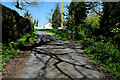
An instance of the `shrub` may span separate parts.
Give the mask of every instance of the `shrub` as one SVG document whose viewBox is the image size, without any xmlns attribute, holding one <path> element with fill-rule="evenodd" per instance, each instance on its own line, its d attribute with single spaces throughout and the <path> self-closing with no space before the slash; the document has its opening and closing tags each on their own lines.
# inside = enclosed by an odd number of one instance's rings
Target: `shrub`
<svg viewBox="0 0 120 80">
<path fill-rule="evenodd" d="M 115 35 L 113 39 L 113 42 L 120 51 L 120 32 L 119 34 Z"/>
<path fill-rule="evenodd" d="M 61 39 L 64 40 L 64 41 L 68 39 L 66 38 Z"/>
<path fill-rule="evenodd" d="M 27 35 L 31 34 L 32 35 L 34 36 L 31 38 L 29 38 L 35 40 L 33 39 L 37 37 L 37 33 L 35 32 L 33 33 L 28 33 L 17 41 L 18 42 L 10 42 L 9 45 L 3 44 L 2 45 L 2 50 L 0 48 L 0 52 L 1 50 L 2 52 L 2 55 L 0 55 L 0 59 L 2 56 L 2 65 L 1 63 L 2 66 L 6 65 L 6 63 L 10 60 L 8 59 L 12 59 L 10 58 L 16 55 L 19 54 L 20 50 L 20 47 L 23 47 L 28 43 L 26 42 L 25 41 L 27 37 Z M 0 44 L 0 46 L 1 46 L 1 45 Z"/>
<path fill-rule="evenodd" d="M 86 38 L 88 39 L 84 41 L 84 46 L 87 47 L 88 47 L 94 44 L 95 43 L 95 39 L 93 38 Z"/>
<path fill-rule="evenodd" d="M 9 46 L 3 45 L 2 45 L 2 56 L 1 54 L 2 58 L 2 66 L 4 66 L 9 60 L 13 55 L 15 55 L 19 54 L 19 51 L 21 50 L 17 49 L 11 47 L 15 45 L 10 46 L 12 45 Z"/>
<path fill-rule="evenodd" d="M 117 76 L 114 77 L 120 77 L 120 74 L 117 73 L 120 73 L 120 52 L 112 43 L 108 42 L 106 43 L 98 41 L 100 42 L 95 42 L 94 41 L 93 39 L 89 39 L 88 42 L 85 43 L 87 43 L 92 46 L 89 46 L 89 47 L 85 49 L 85 52 L 91 56 L 91 57 L 95 59 L 99 62 L 104 65 L 106 69 L 112 73 L 113 73 Z M 91 43 L 92 42 L 93 42 L 95 43 Z"/>
<path fill-rule="evenodd" d="M 115 46 L 111 43 L 97 42 L 96 42 L 92 45 L 94 46 L 88 47 L 91 49 L 91 53 L 95 54 L 95 56 L 98 60 L 103 61 L 101 62 L 106 64 L 106 60 L 110 60 L 108 61 L 112 60 L 112 62 L 115 62 L 120 60 L 120 59 L 119 55 L 120 57 L 119 50 L 117 50 Z"/>
<path fill-rule="evenodd" d="M 8 8 L 3 5 L 2 6 L 2 30 L 4 31 L 2 31 L 5 37 L 3 37 L 2 43 L 7 44 L 9 44 L 9 42 L 14 41 L 15 41 L 25 35 L 25 33 L 28 33 L 33 32 L 34 27 L 33 26 L 33 25 L 30 20 L 25 18 L 21 16 L 14 10 Z"/>
</svg>

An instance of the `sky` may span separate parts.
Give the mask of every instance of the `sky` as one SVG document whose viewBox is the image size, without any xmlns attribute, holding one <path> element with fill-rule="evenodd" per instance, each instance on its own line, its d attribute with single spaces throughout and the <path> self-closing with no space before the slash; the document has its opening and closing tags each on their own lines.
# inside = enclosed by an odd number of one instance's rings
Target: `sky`
<svg viewBox="0 0 120 80">
<path fill-rule="evenodd" d="M 52 9 L 54 10 L 56 6 L 56 4 L 57 2 L 39 2 L 39 3 L 38 7 L 27 7 L 27 8 L 32 16 L 33 16 L 33 19 L 37 19 L 39 21 L 38 24 L 39 26 L 38 27 L 39 29 L 43 29 L 45 23 L 46 24 L 48 21 L 49 20 L 45 17 L 48 16 L 50 18 L 52 18 L 52 14 L 51 16 L 47 14 L 51 12 L 51 8 Z M 23 16 L 25 12 L 24 10 L 20 10 L 16 8 L 16 7 L 11 4 L 14 2 L 0 2 L 7 7 L 8 7 L 18 12 L 19 14 L 19 15 Z M 63 5 L 64 5 L 63 12 L 66 13 L 67 13 L 67 10 L 65 6 L 69 5 L 71 3 L 69 2 L 64 2 Z M 60 6 L 60 11 L 62 11 L 62 2 L 58 2 L 61 3 L 60 4 L 59 8 Z"/>
</svg>

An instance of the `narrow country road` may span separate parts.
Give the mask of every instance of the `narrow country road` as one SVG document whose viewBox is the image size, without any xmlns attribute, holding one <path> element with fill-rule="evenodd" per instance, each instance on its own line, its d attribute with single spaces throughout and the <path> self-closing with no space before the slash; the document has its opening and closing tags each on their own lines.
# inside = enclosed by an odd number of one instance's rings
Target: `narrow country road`
<svg viewBox="0 0 120 80">
<path fill-rule="evenodd" d="M 81 49 L 82 46 L 83 45 L 74 43 L 74 48 L 71 48 L 70 44 L 72 43 L 69 41 L 62 41 L 58 39 L 52 35 L 48 33 L 41 32 L 37 32 L 39 35 L 38 39 L 37 39 L 36 43 L 38 46 L 33 49 L 29 59 L 24 68 L 20 77 L 23 78 L 56 78 L 70 78 L 68 79 L 80 78 L 84 79 L 91 78 L 100 78 L 100 77 L 102 73 L 97 70 L 96 68 L 91 65 L 89 61 L 84 55 L 83 51 Z"/>
</svg>

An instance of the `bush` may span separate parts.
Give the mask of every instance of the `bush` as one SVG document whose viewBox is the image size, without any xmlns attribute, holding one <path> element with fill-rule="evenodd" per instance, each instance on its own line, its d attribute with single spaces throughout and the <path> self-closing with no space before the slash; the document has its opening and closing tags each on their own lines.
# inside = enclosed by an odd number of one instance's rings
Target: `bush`
<svg viewBox="0 0 120 80">
<path fill-rule="evenodd" d="M 31 33 L 30 33 L 24 34 L 26 35 L 21 38 L 16 42 L 11 42 L 8 44 L 10 45 L 2 44 L 2 50 L 0 48 L 0 52 L 1 50 L 2 52 L 2 55 L 0 55 L 0 59 L 2 56 L 2 65 L 1 63 L 2 66 L 6 65 L 6 64 L 9 60 L 10 59 L 14 56 L 18 54 L 19 54 L 20 50 L 20 48 L 25 46 L 27 43 L 26 41 L 25 43 L 25 41 L 27 37 L 27 35 L 30 35 L 31 34 L 33 37 L 29 39 L 33 40 L 37 37 L 37 33 L 35 32 Z M 1 45 L 0 44 L 0 46 L 1 46 Z"/>
<path fill-rule="evenodd" d="M 95 43 L 95 39 L 93 38 L 86 38 L 88 39 L 84 41 L 84 47 L 88 47 L 94 44 Z"/>
<path fill-rule="evenodd" d="M 19 51 L 21 50 L 17 49 L 11 47 L 16 45 L 12 45 L 6 46 L 7 45 L 2 45 L 2 55 L 0 55 L 2 58 L 2 66 L 6 65 L 6 64 L 13 55 L 15 55 L 19 54 Z"/>
<path fill-rule="evenodd" d="M 120 51 L 120 32 L 119 34 L 115 35 L 113 39 L 113 42 Z"/>
<path fill-rule="evenodd" d="M 115 62 L 120 60 L 120 56 L 118 48 L 117 50 L 116 48 L 113 44 L 108 42 L 109 43 L 99 42 L 95 42 L 92 47 L 91 45 L 89 48 L 91 51 L 90 53 L 93 54 L 95 54 L 95 56 L 98 60 L 103 61 L 101 62 L 107 64 L 106 61 L 107 60 L 111 61 L 110 60 L 111 58 L 112 62 Z"/>
<path fill-rule="evenodd" d="M 100 26 L 100 22 L 99 24 L 100 20 L 99 16 L 94 13 L 90 16 L 86 16 L 88 17 L 84 20 L 85 22 L 85 24 L 86 28 L 85 26 L 86 30 L 85 28 L 86 36 L 87 37 L 91 37 L 92 35 L 96 35 L 95 31 L 96 33 L 96 30 L 98 30 Z M 98 32 L 97 33 L 98 35 Z"/>
<path fill-rule="evenodd" d="M 95 59 L 106 67 L 106 69 L 112 73 L 113 73 L 117 76 L 114 77 L 120 77 L 120 74 L 117 73 L 120 73 L 120 52 L 112 43 L 108 42 L 106 43 L 98 41 L 100 42 L 94 42 L 94 40 L 93 39 L 89 39 L 87 43 L 86 41 L 87 44 L 92 45 L 90 46 L 89 47 L 85 49 L 85 52 L 91 56 L 91 57 Z M 93 42 L 95 43 L 92 43 Z"/>
<path fill-rule="evenodd" d="M 64 41 L 68 39 L 66 38 L 61 39 L 64 40 Z"/>
<path fill-rule="evenodd" d="M 81 28 L 81 26 L 82 25 L 78 26 L 80 29 L 81 30 L 77 33 L 80 34 L 78 36 L 78 40 L 84 40 L 85 38 L 85 30 Z"/>
<path fill-rule="evenodd" d="M 2 30 L 4 31 L 2 31 L 5 37 L 3 37 L 2 43 L 7 44 L 9 44 L 9 42 L 14 41 L 15 41 L 20 38 L 22 37 L 27 33 L 33 32 L 34 27 L 33 26 L 32 22 L 28 19 L 21 16 L 14 10 L 8 8 L 1 4 L 0 5 L 2 5 Z"/>
</svg>

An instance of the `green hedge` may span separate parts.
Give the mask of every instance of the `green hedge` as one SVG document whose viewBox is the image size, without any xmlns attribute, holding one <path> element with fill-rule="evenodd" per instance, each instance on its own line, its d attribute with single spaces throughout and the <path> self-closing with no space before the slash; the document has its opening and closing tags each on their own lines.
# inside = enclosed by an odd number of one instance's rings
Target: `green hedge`
<svg viewBox="0 0 120 80">
<path fill-rule="evenodd" d="M 8 44 L 9 42 L 14 41 L 15 41 L 21 37 L 26 33 L 29 33 L 33 31 L 33 29 L 34 29 L 32 24 L 30 20 L 25 18 L 21 16 L 14 10 L 12 10 L 6 7 L 1 4 L 0 5 L 2 5 L 2 35 L 3 33 L 2 43 Z"/>
</svg>

